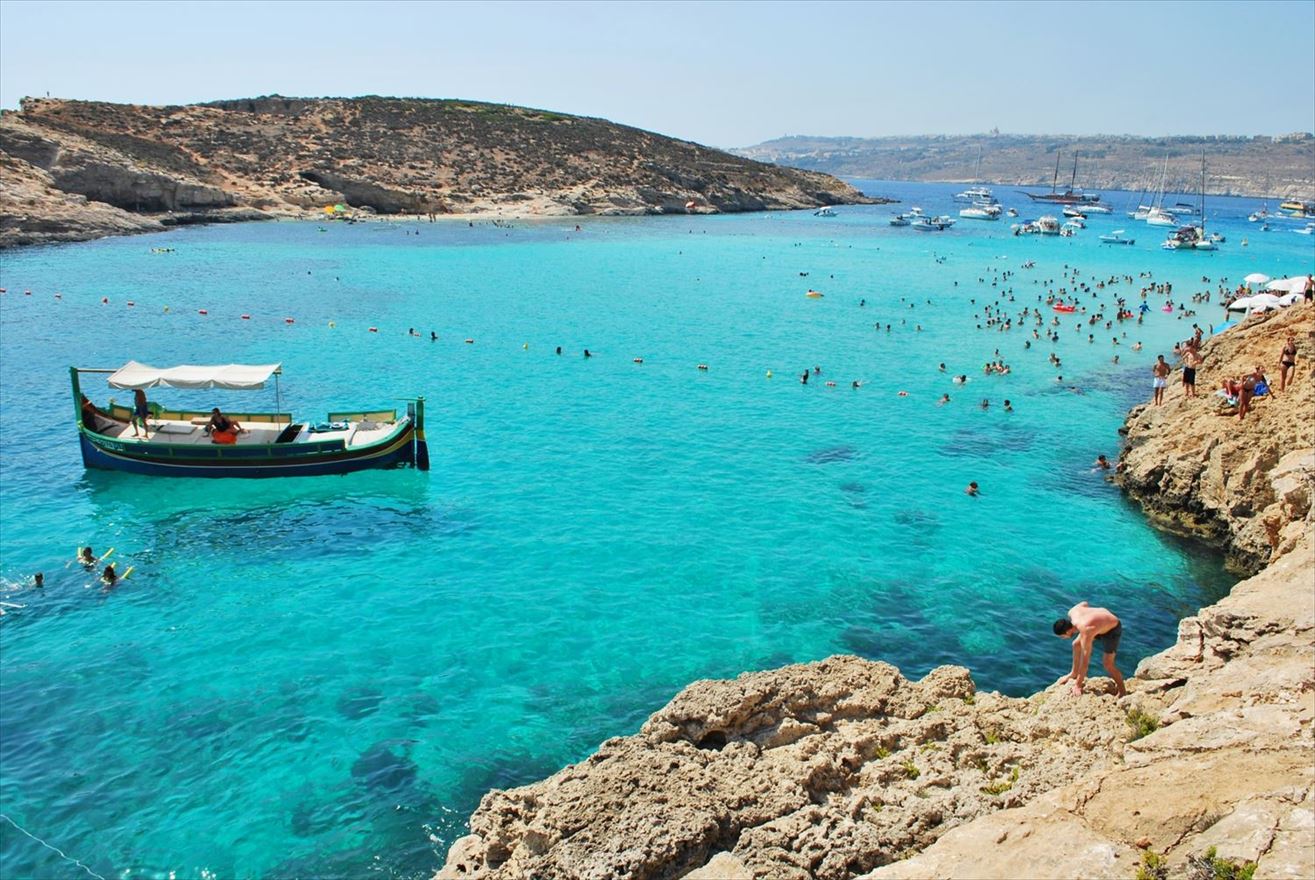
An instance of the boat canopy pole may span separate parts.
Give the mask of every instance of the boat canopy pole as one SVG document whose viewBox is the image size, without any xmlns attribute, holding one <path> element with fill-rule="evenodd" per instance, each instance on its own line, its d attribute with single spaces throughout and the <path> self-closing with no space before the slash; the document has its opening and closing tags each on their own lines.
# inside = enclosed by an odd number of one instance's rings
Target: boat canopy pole
<svg viewBox="0 0 1315 880">
<path fill-rule="evenodd" d="M 274 373 L 276 388 L 275 424 L 277 424 L 277 415 L 282 413 L 281 404 L 281 398 L 279 381 L 279 377 L 281 370 L 276 370 Z M 289 422 L 291 424 L 291 416 Z"/>
</svg>

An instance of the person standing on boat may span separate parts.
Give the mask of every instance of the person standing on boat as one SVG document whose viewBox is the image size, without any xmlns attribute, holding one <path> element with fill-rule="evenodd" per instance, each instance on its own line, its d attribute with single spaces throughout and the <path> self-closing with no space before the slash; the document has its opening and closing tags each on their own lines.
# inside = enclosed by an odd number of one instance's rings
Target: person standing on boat
<svg viewBox="0 0 1315 880">
<path fill-rule="evenodd" d="M 140 389 L 134 389 L 134 407 L 132 419 L 132 425 L 134 432 L 134 437 L 139 436 L 137 429 L 139 421 L 142 429 L 142 434 L 148 437 L 149 433 L 147 422 L 149 411 L 148 402 L 144 390 Z"/>
</svg>

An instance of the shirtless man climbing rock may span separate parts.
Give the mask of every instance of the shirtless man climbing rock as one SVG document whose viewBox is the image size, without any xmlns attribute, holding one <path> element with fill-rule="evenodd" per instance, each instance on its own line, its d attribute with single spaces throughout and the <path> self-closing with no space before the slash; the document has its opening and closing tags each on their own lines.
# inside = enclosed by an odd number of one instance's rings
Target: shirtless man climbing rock
<svg viewBox="0 0 1315 880">
<path fill-rule="evenodd" d="M 1073 638 L 1073 664 L 1070 672 L 1059 679 L 1057 685 L 1073 681 L 1072 694 L 1081 695 L 1095 643 L 1101 643 L 1104 667 L 1116 684 L 1117 696 L 1122 697 L 1126 694 L 1124 679 L 1115 665 L 1115 657 L 1122 631 L 1121 623 L 1116 615 L 1104 608 L 1092 607 L 1084 601 L 1070 609 L 1067 617 L 1054 621 L 1053 631 L 1058 637 Z"/>
</svg>

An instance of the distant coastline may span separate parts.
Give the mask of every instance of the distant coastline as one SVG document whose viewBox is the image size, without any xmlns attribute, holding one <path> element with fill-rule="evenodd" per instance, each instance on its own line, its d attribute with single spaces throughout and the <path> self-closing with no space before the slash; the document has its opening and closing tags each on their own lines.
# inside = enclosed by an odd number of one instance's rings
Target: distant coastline
<svg viewBox="0 0 1315 880">
<path fill-rule="evenodd" d="M 1199 187 L 1199 164 L 1203 153 L 1208 167 L 1207 194 L 1249 196 L 1264 199 L 1315 199 L 1315 134 L 1300 132 L 1276 137 L 1193 136 L 1152 138 L 1121 136 L 1009 135 L 937 135 L 873 138 L 789 136 L 734 150 L 735 155 L 851 178 L 893 179 L 926 182 L 979 183 L 1048 189 L 1057 181 L 1061 187 L 1071 184 L 1091 190 L 1154 190 L 1163 171 L 1168 192 L 1196 192 Z"/>
</svg>

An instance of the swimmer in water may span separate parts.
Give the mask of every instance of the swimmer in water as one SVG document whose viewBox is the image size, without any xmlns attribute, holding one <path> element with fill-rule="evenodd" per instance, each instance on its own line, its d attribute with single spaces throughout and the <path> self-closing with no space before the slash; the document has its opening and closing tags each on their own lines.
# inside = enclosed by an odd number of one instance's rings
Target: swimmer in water
<svg viewBox="0 0 1315 880">
<path fill-rule="evenodd" d="M 942 396 L 938 402 L 938 405 L 944 405 L 950 403 L 950 396 L 946 393 L 942 395 Z"/>
<path fill-rule="evenodd" d="M 101 580 L 108 586 L 113 586 L 118 582 L 119 578 L 114 568 L 114 563 L 107 564 L 101 575 Z"/>
<path fill-rule="evenodd" d="M 970 496 L 977 497 L 980 493 L 978 485 L 976 481 L 971 481 L 965 489 L 965 493 Z"/>
<path fill-rule="evenodd" d="M 1006 399 L 1003 404 L 1003 408 L 1005 412 L 1013 412 L 1013 408 L 1010 400 Z"/>
<path fill-rule="evenodd" d="M 1106 470 L 1111 469 L 1111 465 L 1107 458 L 1104 454 L 1099 454 L 1093 465 L 1093 469 Z"/>
<path fill-rule="evenodd" d="M 34 581 L 33 586 L 36 588 L 40 588 L 44 586 L 44 575 L 41 571 L 34 574 Z"/>
<path fill-rule="evenodd" d="M 78 561 L 85 566 L 91 567 L 95 565 L 97 561 L 92 547 L 88 546 L 82 549 L 78 557 Z"/>
</svg>

